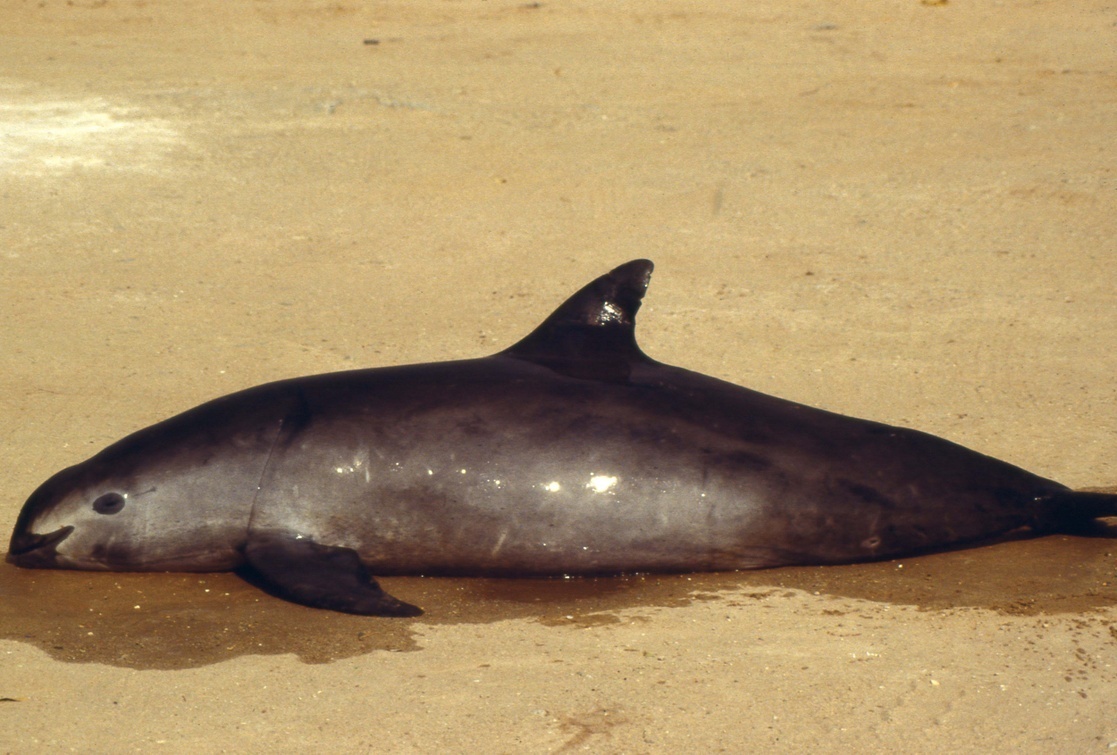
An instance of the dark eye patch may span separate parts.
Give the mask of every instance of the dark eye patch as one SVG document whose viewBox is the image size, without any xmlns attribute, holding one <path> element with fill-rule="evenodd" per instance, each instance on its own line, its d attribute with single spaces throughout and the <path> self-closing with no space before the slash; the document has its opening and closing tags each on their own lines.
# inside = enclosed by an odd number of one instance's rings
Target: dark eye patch
<svg viewBox="0 0 1117 755">
<path fill-rule="evenodd" d="M 117 513 L 125 507 L 125 497 L 118 493 L 112 492 L 101 495 L 93 502 L 92 507 L 95 512 L 108 515 Z"/>
</svg>

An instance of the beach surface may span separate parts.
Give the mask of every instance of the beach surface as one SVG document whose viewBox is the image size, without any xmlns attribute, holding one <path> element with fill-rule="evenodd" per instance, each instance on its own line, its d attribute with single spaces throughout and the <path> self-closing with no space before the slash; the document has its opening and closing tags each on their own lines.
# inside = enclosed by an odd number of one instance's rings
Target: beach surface
<svg viewBox="0 0 1117 755">
<path fill-rule="evenodd" d="M 828 410 L 929 431 L 1075 487 L 1117 489 L 1117 14 L 1108 2 L 749 2 L 449 2 L 42 0 L 0 6 L 0 461 L 0 537 L 6 538 L 27 495 L 48 476 L 130 432 L 222 394 L 271 380 L 334 370 L 484 356 L 514 343 L 588 280 L 636 256 L 657 263 L 637 334 L 650 357 Z M 1089 530 L 876 564 L 586 580 L 383 579 L 387 591 L 427 610 L 419 619 L 363 618 L 310 609 L 269 597 L 232 574 L 122 574 L 24 570 L 0 563 L 0 752 L 804 752 L 1115 752 L 1117 736 L 1117 521 Z"/>
</svg>

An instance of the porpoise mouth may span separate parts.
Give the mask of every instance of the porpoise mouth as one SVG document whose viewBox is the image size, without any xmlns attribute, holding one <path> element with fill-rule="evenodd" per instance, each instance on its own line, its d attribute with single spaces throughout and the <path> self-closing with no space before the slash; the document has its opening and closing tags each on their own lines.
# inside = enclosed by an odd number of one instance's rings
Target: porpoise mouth
<svg viewBox="0 0 1117 755">
<path fill-rule="evenodd" d="M 18 532 L 13 534 L 6 560 L 18 566 L 43 568 L 55 565 L 56 555 L 56 546 L 73 532 L 74 526 L 65 526 L 50 533 L 40 535 L 27 532 Z"/>
</svg>

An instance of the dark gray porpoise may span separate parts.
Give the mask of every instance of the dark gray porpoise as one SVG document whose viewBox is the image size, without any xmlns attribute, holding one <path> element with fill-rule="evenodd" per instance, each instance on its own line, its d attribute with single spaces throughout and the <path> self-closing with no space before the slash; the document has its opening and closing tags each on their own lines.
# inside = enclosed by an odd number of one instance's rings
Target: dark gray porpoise
<svg viewBox="0 0 1117 755">
<path fill-rule="evenodd" d="M 126 437 L 88 460 L 57 473 L 30 496 L 17 520 L 7 559 L 18 566 L 122 570 L 211 571 L 248 567 L 264 588 L 298 603 L 359 614 L 409 616 L 421 611 L 383 592 L 370 574 L 543 576 L 748 569 L 794 564 L 827 564 L 893 557 L 991 538 L 1027 526 L 1043 532 L 1077 520 L 1117 514 L 1117 496 L 1081 493 L 934 436 L 817 410 L 654 361 L 640 352 L 634 337 L 635 316 L 653 271 L 650 261 L 636 260 L 621 266 L 577 292 L 529 336 L 501 354 L 474 360 L 345 372 L 279 381 L 222 397 Z"/>
</svg>

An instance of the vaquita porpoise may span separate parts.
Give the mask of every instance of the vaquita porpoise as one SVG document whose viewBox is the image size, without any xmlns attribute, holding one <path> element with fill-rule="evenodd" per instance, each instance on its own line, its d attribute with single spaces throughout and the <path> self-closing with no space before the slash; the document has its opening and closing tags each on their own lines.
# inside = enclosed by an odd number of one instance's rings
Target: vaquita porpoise
<svg viewBox="0 0 1117 755">
<path fill-rule="evenodd" d="M 652 360 L 637 347 L 634 319 L 649 282 L 653 263 L 636 259 L 591 282 L 565 302 L 530 335 L 499 354 L 472 360 L 359 370 L 282 380 L 218 398 L 124 438 L 84 462 L 57 473 L 31 494 L 17 520 L 7 559 L 18 566 L 133 571 L 216 571 L 246 568 L 266 590 L 297 603 L 356 614 L 414 616 L 421 610 L 386 594 L 371 575 L 547 576 L 727 570 L 878 560 L 988 540 L 1025 527 L 1041 533 L 1117 513 L 1117 495 L 1080 492 L 932 435 L 815 409 Z"/>
</svg>

